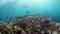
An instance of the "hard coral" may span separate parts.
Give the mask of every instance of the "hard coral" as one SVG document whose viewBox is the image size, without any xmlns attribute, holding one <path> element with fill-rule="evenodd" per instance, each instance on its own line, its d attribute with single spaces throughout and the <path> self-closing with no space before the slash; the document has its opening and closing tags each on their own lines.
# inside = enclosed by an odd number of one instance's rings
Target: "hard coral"
<svg viewBox="0 0 60 34">
<path fill-rule="evenodd" d="M 15 18 L 10 21 L 8 21 L 10 22 L 6 24 L 2 24 L 0 27 L 1 30 L 0 31 L 1 33 L 6 34 L 6 33 L 9 34 L 55 34 L 53 33 L 58 34 L 60 33 L 59 27 L 60 28 L 59 22 L 57 25 L 57 23 L 53 23 L 53 21 L 51 19 L 41 15 L 25 15 L 27 16 L 17 17 Z M 1 24 L 1 23 L 0 22 L 0 24 Z M 8 26 L 8 27 L 7 28 L 7 26 Z"/>
</svg>

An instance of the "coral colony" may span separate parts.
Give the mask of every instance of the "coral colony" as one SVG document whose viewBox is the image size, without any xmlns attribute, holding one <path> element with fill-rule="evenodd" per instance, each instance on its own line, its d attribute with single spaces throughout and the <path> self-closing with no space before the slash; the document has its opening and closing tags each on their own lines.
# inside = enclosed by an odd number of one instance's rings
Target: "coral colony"
<svg viewBox="0 0 60 34">
<path fill-rule="evenodd" d="M 0 34 L 60 34 L 60 24 L 53 21 L 49 18 L 41 15 L 26 15 L 28 16 L 23 17 L 25 16 L 20 17 L 16 17 L 5 23 L 1 20 L 0 21 Z"/>
</svg>

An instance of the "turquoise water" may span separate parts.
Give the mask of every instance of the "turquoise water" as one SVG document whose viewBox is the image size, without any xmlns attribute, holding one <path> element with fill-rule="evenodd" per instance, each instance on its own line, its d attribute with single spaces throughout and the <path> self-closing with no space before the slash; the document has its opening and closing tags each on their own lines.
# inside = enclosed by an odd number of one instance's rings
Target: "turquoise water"
<svg viewBox="0 0 60 34">
<path fill-rule="evenodd" d="M 11 18 L 14 17 L 26 15 L 26 11 L 30 12 L 28 13 L 31 14 L 41 14 L 51 18 L 53 18 L 51 19 L 57 22 L 60 22 L 60 0 L 0 0 L 0 18 L 2 18 L 2 20 L 6 20 Z"/>
</svg>

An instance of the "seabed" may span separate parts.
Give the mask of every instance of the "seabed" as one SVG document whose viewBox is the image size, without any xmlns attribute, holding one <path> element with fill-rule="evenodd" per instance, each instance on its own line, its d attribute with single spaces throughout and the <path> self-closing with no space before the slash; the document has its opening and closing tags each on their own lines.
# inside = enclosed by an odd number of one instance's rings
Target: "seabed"
<svg viewBox="0 0 60 34">
<path fill-rule="evenodd" d="M 0 34 L 60 34 L 60 24 L 53 21 L 51 21 L 53 20 L 49 18 L 42 15 L 27 15 L 20 17 L 16 17 L 7 22 L 2 22 L 4 21 L 0 20 Z"/>
</svg>

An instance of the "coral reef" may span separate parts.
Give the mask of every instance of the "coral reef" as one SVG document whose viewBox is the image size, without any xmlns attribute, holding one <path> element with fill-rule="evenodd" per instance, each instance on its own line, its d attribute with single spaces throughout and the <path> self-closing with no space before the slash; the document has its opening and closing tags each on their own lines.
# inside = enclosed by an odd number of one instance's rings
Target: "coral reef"
<svg viewBox="0 0 60 34">
<path fill-rule="evenodd" d="M 49 18 L 41 15 L 27 15 L 20 17 L 16 17 L 12 19 L 8 22 L 5 23 L 5 22 L 0 21 L 0 34 L 60 34 L 60 24 L 53 21 Z"/>
</svg>

